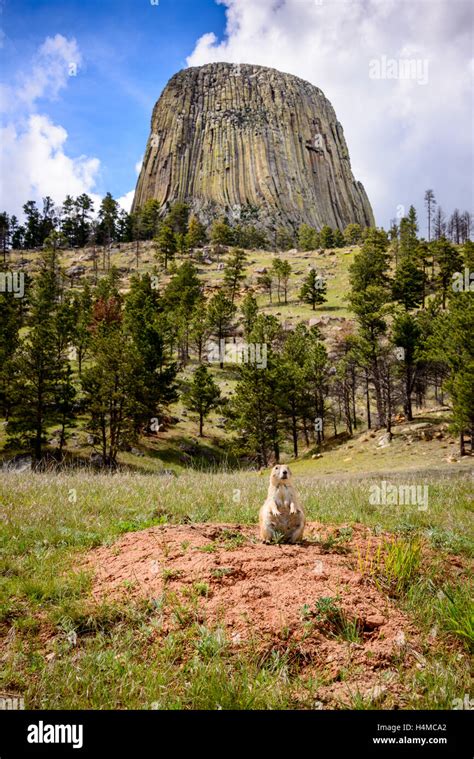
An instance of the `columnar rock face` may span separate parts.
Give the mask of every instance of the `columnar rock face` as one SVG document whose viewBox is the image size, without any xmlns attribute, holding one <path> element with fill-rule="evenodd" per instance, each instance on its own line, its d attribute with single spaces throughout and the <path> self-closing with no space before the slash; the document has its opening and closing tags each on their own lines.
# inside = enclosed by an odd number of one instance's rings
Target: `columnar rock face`
<svg viewBox="0 0 474 759">
<path fill-rule="evenodd" d="M 348 223 L 356 222 L 364 226 L 374 224 L 372 209 L 362 184 L 354 179 L 342 127 L 329 101 L 318 88 L 294 76 L 260 66 L 216 63 L 182 70 L 172 77 L 154 108 L 149 139 L 134 198 L 133 211 L 142 206 L 148 198 L 157 198 L 164 208 L 178 200 L 187 202 L 205 224 L 224 214 L 231 220 L 247 221 L 262 227 L 310 225 L 319 229 L 325 224 L 343 230 Z"/>
</svg>

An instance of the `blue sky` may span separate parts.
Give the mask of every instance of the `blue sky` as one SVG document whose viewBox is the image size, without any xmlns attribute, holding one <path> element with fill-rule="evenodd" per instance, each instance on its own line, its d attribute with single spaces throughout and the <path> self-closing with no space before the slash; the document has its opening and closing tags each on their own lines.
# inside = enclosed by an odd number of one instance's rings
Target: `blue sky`
<svg viewBox="0 0 474 759">
<path fill-rule="evenodd" d="M 431 188 L 447 213 L 457 207 L 473 211 L 473 116 L 472 93 L 474 68 L 472 3 L 468 0 L 160 0 L 158 5 L 148 0 L 0 0 L 2 12 L 0 41 L 1 81 L 0 210 L 18 213 L 24 200 L 51 194 L 58 204 L 68 192 L 75 195 L 85 190 L 97 198 L 109 190 L 127 206 L 131 200 L 148 134 L 152 108 L 169 78 L 182 67 L 219 60 L 267 65 L 303 77 L 322 89 L 332 103 L 345 132 L 355 177 L 364 183 L 379 224 L 387 226 L 391 218 L 405 213 L 413 202 L 422 216 L 424 189 Z M 404 60 L 415 60 L 420 72 L 407 80 L 402 75 L 374 77 L 370 73 L 381 61 L 394 61 L 396 73 Z M 77 62 L 77 76 L 69 76 L 69 66 Z"/>
<path fill-rule="evenodd" d="M 197 38 L 210 29 L 222 34 L 225 24 L 225 9 L 212 1 L 198 2 L 191 0 L 160 0 L 158 7 L 147 0 L 70 0 L 12 2 L 7 0 L 3 13 L 3 29 L 6 36 L 1 54 L 2 79 L 13 84 L 19 72 L 27 73 L 37 50 L 48 36 L 61 35 L 68 39 L 75 38 L 84 62 L 57 98 L 39 97 L 35 104 L 37 112 L 46 112 L 54 123 L 62 125 L 68 133 L 67 153 L 72 156 L 99 156 L 101 165 L 95 190 L 100 195 L 111 189 L 116 197 L 125 194 L 136 182 L 135 165 L 141 156 L 147 139 L 152 108 L 168 79 L 178 70 L 186 66 L 186 57 L 193 49 Z"/>
</svg>

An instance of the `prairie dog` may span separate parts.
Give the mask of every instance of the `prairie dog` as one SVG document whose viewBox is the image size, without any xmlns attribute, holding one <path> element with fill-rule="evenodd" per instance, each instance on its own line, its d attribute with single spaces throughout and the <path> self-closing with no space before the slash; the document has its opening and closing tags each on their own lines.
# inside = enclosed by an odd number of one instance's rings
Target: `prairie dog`
<svg viewBox="0 0 474 759">
<path fill-rule="evenodd" d="M 267 498 L 259 513 L 260 537 L 262 541 L 267 542 L 278 540 L 282 542 L 295 543 L 302 539 L 305 523 L 305 515 L 303 509 L 298 503 L 296 493 L 292 484 L 290 468 L 286 465 L 275 465 L 272 470 L 270 476 L 270 481 Z"/>
</svg>

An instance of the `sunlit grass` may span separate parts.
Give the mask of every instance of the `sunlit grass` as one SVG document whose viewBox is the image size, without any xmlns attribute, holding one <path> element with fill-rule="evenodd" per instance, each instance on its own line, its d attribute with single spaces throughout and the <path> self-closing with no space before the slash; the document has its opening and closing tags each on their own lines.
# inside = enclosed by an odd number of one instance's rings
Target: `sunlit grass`
<svg viewBox="0 0 474 759">
<path fill-rule="evenodd" d="M 176 477 L 125 473 L 110 475 L 81 472 L 55 474 L 4 474 L 0 483 L 1 520 L 0 525 L 1 567 L 0 627 L 4 641 L 0 691 L 23 694 L 27 708 L 307 708 L 313 704 L 319 680 L 307 678 L 287 665 L 284 653 L 276 660 L 261 661 L 257 649 L 237 647 L 216 628 L 209 627 L 197 614 L 197 600 L 208 593 L 207 583 L 199 582 L 179 599 L 166 586 L 164 596 L 151 602 L 97 603 L 91 597 L 91 576 L 74 570 L 82 553 L 100 544 L 112 544 L 121 534 L 160 524 L 215 522 L 230 524 L 227 532 L 222 533 L 222 547 L 232 551 L 244 540 L 230 525 L 255 523 L 267 489 L 267 476 L 252 472 L 182 473 Z M 347 558 L 357 572 L 366 556 L 358 557 L 350 548 L 353 524 L 364 523 L 376 537 L 381 531 L 392 531 L 393 554 L 380 581 L 387 581 L 386 591 L 397 590 L 397 601 L 422 628 L 437 627 L 437 641 L 467 647 L 471 633 L 469 596 L 463 580 L 454 588 L 447 583 L 441 568 L 449 550 L 465 557 L 473 548 L 468 536 L 472 523 L 470 481 L 461 479 L 430 481 L 429 508 L 373 506 L 368 499 L 373 478 L 352 482 L 322 481 L 318 477 L 299 474 L 295 480 L 309 519 L 336 527 L 321 543 L 321 549 L 333 553 L 349 547 Z M 446 703 L 442 683 L 449 683 L 449 693 L 466 687 L 463 659 L 441 658 L 438 650 L 432 653 L 442 669 L 427 661 L 432 675 L 408 672 L 400 665 L 403 677 L 415 690 L 408 703 L 440 708 Z M 440 566 L 428 567 L 406 560 L 406 545 L 416 546 L 419 540 L 430 549 Z M 360 631 L 347 623 L 334 632 L 345 644 L 358 639 Z M 163 610 L 167 604 L 177 629 L 163 632 Z M 357 708 L 370 708 L 365 695 Z M 224 577 L 230 570 L 223 566 L 218 570 Z"/>
</svg>

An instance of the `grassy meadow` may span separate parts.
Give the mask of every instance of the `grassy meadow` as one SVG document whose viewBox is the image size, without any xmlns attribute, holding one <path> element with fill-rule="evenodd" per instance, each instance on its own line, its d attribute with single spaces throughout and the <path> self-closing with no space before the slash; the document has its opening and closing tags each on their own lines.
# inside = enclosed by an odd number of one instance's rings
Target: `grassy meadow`
<svg viewBox="0 0 474 759">
<path fill-rule="evenodd" d="M 91 595 L 92 577 L 76 570 L 80 557 L 95 546 L 111 544 L 122 534 L 156 525 L 201 522 L 255 523 L 267 487 L 267 476 L 245 472 L 236 473 L 183 471 L 177 477 L 130 473 L 100 474 L 85 471 L 77 473 L 43 474 L 5 473 L 0 484 L 2 561 L 1 636 L 2 669 L 0 693 L 24 698 L 26 709 L 261 709 L 318 708 L 318 688 L 328 680 L 324 668 L 307 671 L 292 660 L 291 649 L 263 659 L 257 638 L 237 650 L 219 627 L 194 621 L 191 614 L 166 633 L 161 630 L 162 604 L 176 602 L 171 598 L 96 602 Z M 298 489 L 309 520 L 335 526 L 368 525 L 376 535 L 383 530 L 394 534 L 398 548 L 389 572 L 400 583 L 396 603 L 411 616 L 424 637 L 423 662 L 408 666 L 398 662 L 399 675 L 406 692 L 404 708 L 451 708 L 452 700 L 470 692 L 469 651 L 473 643 L 472 598 L 466 566 L 472 555 L 472 488 L 468 474 L 430 476 L 428 509 L 372 505 L 369 500 L 370 486 L 381 477 L 342 481 L 303 473 L 298 475 Z M 339 708 L 392 708 L 390 688 L 381 702 L 351 695 Z M 423 474 L 399 476 L 402 483 L 424 484 Z M 426 559 L 420 563 L 414 553 L 416 544 L 422 546 Z M 458 563 L 463 569 L 456 574 L 451 571 Z"/>
</svg>

